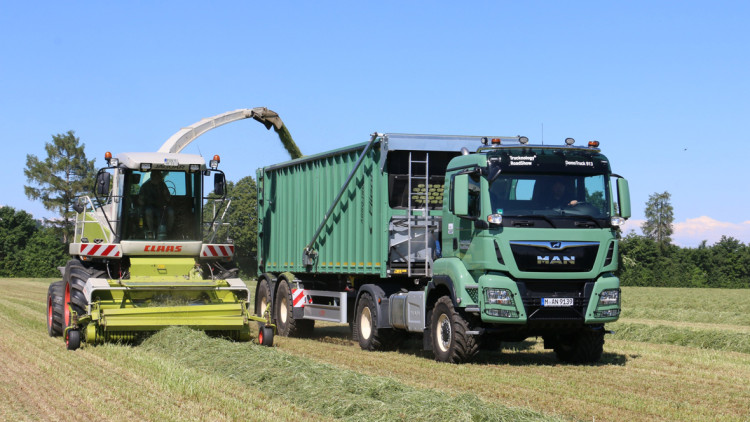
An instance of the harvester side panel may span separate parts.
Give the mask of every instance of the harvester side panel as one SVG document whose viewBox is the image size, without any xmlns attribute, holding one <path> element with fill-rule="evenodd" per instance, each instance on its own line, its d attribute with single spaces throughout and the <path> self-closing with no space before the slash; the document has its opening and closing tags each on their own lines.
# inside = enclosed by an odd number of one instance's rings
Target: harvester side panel
<svg viewBox="0 0 750 422">
<path fill-rule="evenodd" d="M 263 181 L 259 184 L 259 230 L 261 237 L 259 252 L 260 272 L 278 272 L 337 274 L 358 274 L 386 276 L 388 253 L 388 224 L 391 214 L 388 202 L 388 179 L 379 166 L 380 149 L 377 145 L 366 155 L 341 199 L 312 247 L 319 254 L 311 267 L 303 265 L 303 251 L 311 240 L 365 148 L 365 143 L 342 149 L 264 168 L 258 172 Z"/>
</svg>

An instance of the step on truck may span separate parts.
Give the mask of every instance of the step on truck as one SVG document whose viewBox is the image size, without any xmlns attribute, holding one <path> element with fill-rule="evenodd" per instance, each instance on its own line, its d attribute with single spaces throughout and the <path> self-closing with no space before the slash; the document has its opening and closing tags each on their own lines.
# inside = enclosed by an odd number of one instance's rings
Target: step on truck
<svg viewBox="0 0 750 422">
<path fill-rule="evenodd" d="M 393 350 L 409 333 L 422 334 L 424 350 L 432 351 L 437 361 L 459 363 L 472 359 L 481 348 L 499 348 L 502 341 L 517 342 L 530 337 L 542 337 L 545 349 L 553 349 L 561 362 L 592 363 L 602 356 L 606 323 L 618 320 L 621 308 L 620 287 L 617 276 L 618 229 L 631 214 L 627 180 L 611 172 L 609 160 L 600 152 L 598 141 L 579 147 L 571 137 L 559 145 L 532 145 L 526 137 L 492 137 L 374 134 L 368 142 L 261 168 L 257 171 L 259 278 L 255 294 L 255 315 L 270 313 L 281 336 L 309 336 L 316 320 L 350 324 L 353 337 L 365 350 Z"/>
</svg>

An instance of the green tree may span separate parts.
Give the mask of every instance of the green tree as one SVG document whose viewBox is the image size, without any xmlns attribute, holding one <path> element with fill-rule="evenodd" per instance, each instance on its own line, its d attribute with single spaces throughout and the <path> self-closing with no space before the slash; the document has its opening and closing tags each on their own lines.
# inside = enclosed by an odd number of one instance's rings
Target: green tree
<svg viewBox="0 0 750 422">
<path fill-rule="evenodd" d="M 43 161 L 31 154 L 27 155 L 26 167 L 24 174 L 30 184 L 24 186 L 26 195 L 31 199 L 40 200 L 45 208 L 60 215 L 61 220 L 49 222 L 61 231 L 63 242 L 67 243 L 72 231 L 74 216 L 72 209 L 77 196 L 90 190 L 93 186 L 95 173 L 94 160 L 87 161 L 84 150 L 85 144 L 80 144 L 80 139 L 76 137 L 73 130 L 63 134 L 52 135 L 52 141 L 45 144 L 47 156 Z"/>
<path fill-rule="evenodd" d="M 231 203 L 222 224 L 218 229 L 215 241 L 222 242 L 230 238 L 235 246 L 235 260 L 243 277 L 247 278 L 256 276 L 257 266 L 257 196 L 256 183 L 251 175 L 240 179 L 237 183 L 227 182 L 227 198 L 231 199 Z M 216 197 L 213 193 L 209 197 L 209 202 L 205 209 L 206 217 L 203 221 L 210 221 L 214 211 L 212 199 Z M 216 212 L 222 214 L 222 210 L 217 208 Z"/>
<path fill-rule="evenodd" d="M 673 220 L 674 222 L 673 208 L 670 203 L 671 195 L 666 191 L 662 193 L 655 193 L 650 196 L 647 202 L 645 211 L 646 221 L 641 226 L 644 236 L 653 240 L 662 248 L 671 243 L 671 235 L 673 232 Z"/>
<path fill-rule="evenodd" d="M 65 246 L 66 246 L 56 234 L 54 229 L 47 227 L 42 227 L 32 235 L 23 251 L 23 255 L 18 264 L 18 275 L 26 277 L 59 277 L 61 274 L 57 267 L 64 267 L 69 258 Z"/>
<path fill-rule="evenodd" d="M 33 220 L 32 216 L 23 210 L 17 211 L 11 207 L 5 206 L 0 208 L 0 276 L 5 277 L 16 277 L 21 276 L 20 271 L 20 264 L 26 245 L 33 235 L 37 228 L 37 223 Z"/>
</svg>

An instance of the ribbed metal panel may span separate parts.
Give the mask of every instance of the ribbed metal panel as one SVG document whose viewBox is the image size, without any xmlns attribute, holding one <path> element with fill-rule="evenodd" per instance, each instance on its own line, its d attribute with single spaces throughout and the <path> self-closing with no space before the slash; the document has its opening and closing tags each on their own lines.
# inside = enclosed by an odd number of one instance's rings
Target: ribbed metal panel
<svg viewBox="0 0 750 422">
<path fill-rule="evenodd" d="M 259 249 L 260 272 L 273 272 L 359 274 L 371 274 L 385 277 L 388 252 L 388 224 L 390 217 L 387 192 L 387 175 L 382 173 L 379 165 L 380 149 L 377 145 L 366 156 L 313 247 L 319 253 L 315 264 L 310 268 L 303 266 L 303 252 L 351 172 L 365 145 L 358 148 L 347 148 L 262 169 L 259 173 L 259 230 L 262 234 Z"/>
</svg>

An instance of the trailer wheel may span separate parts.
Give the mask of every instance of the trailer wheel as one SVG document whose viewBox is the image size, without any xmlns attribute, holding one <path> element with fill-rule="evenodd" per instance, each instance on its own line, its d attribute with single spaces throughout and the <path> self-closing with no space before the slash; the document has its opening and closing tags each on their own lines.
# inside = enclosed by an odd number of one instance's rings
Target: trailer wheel
<svg viewBox="0 0 750 422">
<path fill-rule="evenodd" d="M 604 330 L 581 330 L 583 331 L 559 338 L 554 348 L 558 360 L 565 363 L 586 364 L 596 363 L 600 360 L 603 353 L 604 335 Z"/>
<path fill-rule="evenodd" d="M 470 330 L 468 323 L 454 308 L 451 299 L 447 296 L 443 296 L 439 298 L 430 314 L 431 332 L 434 356 L 437 361 L 453 363 L 461 363 L 469 361 L 475 356 L 479 349 L 479 343 L 475 337 L 465 333 Z"/>
<path fill-rule="evenodd" d="M 275 323 L 277 328 L 278 334 L 289 337 L 304 337 L 310 335 L 314 327 L 314 320 L 294 319 L 293 317 L 291 291 L 288 282 L 284 279 L 280 280 L 273 309 Z"/>
<path fill-rule="evenodd" d="M 56 337 L 61 336 L 63 332 L 63 281 L 61 280 L 50 284 L 47 296 L 47 326 L 49 336 Z"/>
<path fill-rule="evenodd" d="M 273 327 L 263 325 L 263 326 L 259 328 L 258 341 L 259 344 L 264 346 L 271 347 L 273 344 L 274 336 L 274 332 Z"/>
<path fill-rule="evenodd" d="M 378 312 L 377 304 L 371 294 L 367 293 L 363 293 L 359 299 L 352 330 L 353 338 L 357 340 L 362 349 L 371 351 L 378 350 L 392 350 L 396 348 L 404 338 L 404 333 L 400 331 L 396 331 L 392 329 L 377 328 Z"/>
<path fill-rule="evenodd" d="M 81 336 L 79 330 L 68 330 L 66 338 L 66 344 L 67 350 L 75 350 L 79 348 L 81 343 Z"/>
</svg>

